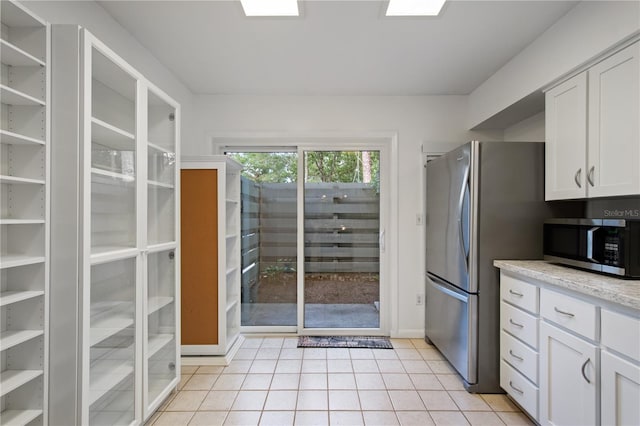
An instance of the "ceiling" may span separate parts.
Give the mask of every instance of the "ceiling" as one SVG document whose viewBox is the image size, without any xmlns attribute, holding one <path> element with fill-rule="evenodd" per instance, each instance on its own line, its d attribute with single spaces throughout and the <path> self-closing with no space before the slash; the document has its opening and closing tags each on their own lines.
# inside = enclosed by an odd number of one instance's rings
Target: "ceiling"
<svg viewBox="0 0 640 426">
<path fill-rule="evenodd" d="M 302 16 L 294 18 L 246 18 L 238 1 L 109 1 L 99 1 L 103 8 L 148 49 L 195 93 L 275 95 L 463 95 L 471 92 L 573 7 L 577 1 L 447 1 L 439 17 L 384 18 L 385 2 L 376 0 L 344 1 L 305 1 L 301 3 Z"/>
</svg>

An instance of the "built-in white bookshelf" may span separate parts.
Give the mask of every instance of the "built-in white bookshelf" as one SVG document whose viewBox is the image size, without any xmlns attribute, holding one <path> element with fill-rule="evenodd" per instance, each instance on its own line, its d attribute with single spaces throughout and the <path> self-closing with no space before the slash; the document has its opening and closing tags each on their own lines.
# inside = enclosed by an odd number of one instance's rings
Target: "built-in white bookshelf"
<svg viewBox="0 0 640 426">
<path fill-rule="evenodd" d="M 183 157 L 181 166 L 184 171 L 191 169 L 208 169 L 217 170 L 217 214 L 218 224 L 217 259 L 210 260 L 218 263 L 218 329 L 217 344 L 187 345 L 182 345 L 182 354 L 187 355 L 223 355 L 231 358 L 239 342 L 240 330 L 240 281 L 241 275 L 240 242 L 240 175 L 242 167 L 239 163 L 225 156 L 215 156 Z"/>
<path fill-rule="evenodd" d="M 47 402 L 48 341 L 49 195 L 49 122 L 50 72 L 48 66 L 50 60 L 49 25 L 13 0 L 3 0 L 0 4 L 1 31 L 0 36 L 0 296 L 0 366 L 0 424 L 46 424 Z"/>
<path fill-rule="evenodd" d="M 179 380 L 178 334 L 179 308 L 179 263 L 177 194 L 179 190 L 177 155 L 179 147 L 179 105 L 152 84 L 113 51 L 85 29 L 70 25 L 53 25 L 51 33 L 53 46 L 60 56 L 69 60 L 54 62 L 53 78 L 58 91 L 53 105 L 54 117 L 58 122 L 53 135 L 56 148 L 52 184 L 56 201 L 52 214 L 54 256 L 51 275 L 64 297 L 54 297 L 51 304 L 53 329 L 52 355 L 58 368 L 51 375 L 52 386 L 65 386 L 65 392 L 56 393 L 49 419 L 56 424 L 143 424 L 177 385 Z M 66 353 L 79 353 L 78 358 L 61 356 L 62 343 L 67 342 Z M 80 396 L 79 417 L 75 417 L 77 402 L 73 395 Z M 14 340 L 39 338 L 23 335 L 10 337 Z M 35 186 L 37 182 L 28 181 L 23 186 Z M 79 381 L 69 381 L 68 377 L 77 375 Z M 22 179 L 39 179 L 26 174 Z M 21 143 L 37 143 L 21 139 Z"/>
</svg>

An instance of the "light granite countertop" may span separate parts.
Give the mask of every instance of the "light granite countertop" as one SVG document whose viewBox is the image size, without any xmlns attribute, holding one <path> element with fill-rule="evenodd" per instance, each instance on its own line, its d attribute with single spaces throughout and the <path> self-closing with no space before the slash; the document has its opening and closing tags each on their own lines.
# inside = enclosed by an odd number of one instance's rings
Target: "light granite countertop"
<svg viewBox="0 0 640 426">
<path fill-rule="evenodd" d="M 617 304 L 640 311 L 640 280 L 625 280 L 600 274 L 593 273 L 555 264 L 540 260 L 529 261 L 525 260 L 495 260 L 493 265 L 505 271 L 509 271 L 544 282 L 550 285 L 567 289 L 612 303 Z"/>
</svg>

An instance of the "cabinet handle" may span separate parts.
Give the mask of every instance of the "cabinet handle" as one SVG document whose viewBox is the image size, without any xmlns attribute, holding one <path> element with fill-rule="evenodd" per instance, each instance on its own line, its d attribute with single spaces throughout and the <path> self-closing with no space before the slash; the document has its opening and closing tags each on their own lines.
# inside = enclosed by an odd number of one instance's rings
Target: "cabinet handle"
<svg viewBox="0 0 640 426">
<path fill-rule="evenodd" d="M 587 175 L 587 180 L 589 184 L 593 187 L 594 187 L 593 175 L 594 173 L 595 166 L 592 166 L 589 171 Z"/>
<path fill-rule="evenodd" d="M 520 394 L 524 394 L 524 390 L 523 392 L 522 390 L 518 388 L 513 385 L 512 381 L 509 382 L 510 387 Z"/>
<path fill-rule="evenodd" d="M 511 324 L 520 328 L 522 328 L 525 326 L 521 324 L 515 322 L 510 318 L 509 320 L 510 324 Z"/>
<path fill-rule="evenodd" d="M 587 376 L 586 375 L 585 370 L 587 365 L 590 361 L 590 358 L 588 358 L 583 364 L 581 369 L 582 375 L 585 380 L 588 384 L 591 384 L 591 382 Z"/>
<path fill-rule="evenodd" d="M 575 315 L 569 312 L 563 311 L 559 309 L 556 307 L 554 307 L 555 312 L 556 312 L 563 315 L 573 318 Z"/>
<path fill-rule="evenodd" d="M 519 360 L 519 361 L 523 361 L 524 359 L 524 358 L 514 354 L 510 348 L 509 353 L 510 355 L 515 358 Z"/>
<path fill-rule="evenodd" d="M 518 297 L 523 297 L 523 294 L 512 290 L 511 288 L 509 291 L 509 293 Z"/>
<path fill-rule="evenodd" d="M 580 181 L 581 181 L 580 177 L 581 173 L 581 169 L 580 167 L 574 176 L 574 180 L 578 187 L 581 188 L 582 186 Z"/>
</svg>

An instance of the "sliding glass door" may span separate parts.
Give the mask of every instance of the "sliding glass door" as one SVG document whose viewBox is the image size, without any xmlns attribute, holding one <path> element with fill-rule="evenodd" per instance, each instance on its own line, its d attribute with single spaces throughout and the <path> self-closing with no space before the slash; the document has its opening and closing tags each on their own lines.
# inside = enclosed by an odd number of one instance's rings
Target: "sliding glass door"
<svg viewBox="0 0 640 426">
<path fill-rule="evenodd" d="M 304 328 L 364 328 L 375 329 L 380 327 L 380 246 L 380 218 L 379 151 L 304 151 Z"/>
<path fill-rule="evenodd" d="M 244 165 L 241 180 L 241 232 L 242 236 L 241 323 L 242 327 L 295 327 L 297 323 L 297 164 L 298 156 L 297 152 L 244 152 L 229 154 Z"/>
<path fill-rule="evenodd" d="M 225 152 L 244 165 L 242 181 L 242 239 L 241 322 L 244 332 L 297 332 L 301 334 L 384 334 L 386 299 L 384 252 L 384 222 L 389 206 L 384 200 L 386 183 L 382 182 L 385 146 L 381 144 L 370 146 L 364 143 L 351 150 L 337 149 L 335 145 L 302 144 L 285 148 L 272 149 L 264 146 L 236 147 L 227 146 Z"/>
</svg>

